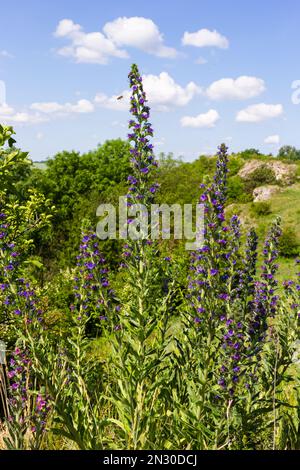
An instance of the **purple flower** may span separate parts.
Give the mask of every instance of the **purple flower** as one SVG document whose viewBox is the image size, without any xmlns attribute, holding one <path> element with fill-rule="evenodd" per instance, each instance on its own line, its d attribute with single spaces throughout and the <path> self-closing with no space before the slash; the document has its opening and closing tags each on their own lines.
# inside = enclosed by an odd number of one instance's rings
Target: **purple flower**
<svg viewBox="0 0 300 470">
<path fill-rule="evenodd" d="M 225 301 L 229 299 L 229 295 L 225 293 L 223 293 L 219 295 L 219 297 L 220 299 Z"/>
<path fill-rule="evenodd" d="M 204 320 L 200 319 L 202 318 L 196 317 L 195 316 L 194 321 L 197 325 L 198 324 L 202 322 Z"/>
</svg>

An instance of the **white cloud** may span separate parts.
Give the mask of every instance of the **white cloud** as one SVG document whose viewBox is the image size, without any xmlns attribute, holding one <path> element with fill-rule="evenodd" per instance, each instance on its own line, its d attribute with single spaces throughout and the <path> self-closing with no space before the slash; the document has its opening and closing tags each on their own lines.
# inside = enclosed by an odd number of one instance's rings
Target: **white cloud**
<svg viewBox="0 0 300 470">
<path fill-rule="evenodd" d="M 88 113 L 93 112 L 95 108 L 93 103 L 90 101 L 85 99 L 81 99 L 74 104 L 69 103 L 61 104 L 54 102 L 43 102 L 35 103 L 31 104 L 30 108 L 39 112 L 47 114 L 61 114 L 84 113 Z"/>
<path fill-rule="evenodd" d="M 40 141 L 41 140 L 44 138 L 44 134 L 42 132 L 38 132 L 36 135 L 36 139 Z"/>
<path fill-rule="evenodd" d="M 80 25 L 75 23 L 69 19 L 65 19 L 60 21 L 54 34 L 57 37 L 61 38 L 65 37 L 71 41 L 70 45 L 59 49 L 58 53 L 63 56 L 74 58 L 77 63 L 91 63 L 106 64 L 110 56 L 122 58 L 127 58 L 128 56 L 127 52 L 117 48 L 115 44 L 100 32 L 85 33 Z"/>
<path fill-rule="evenodd" d="M 121 93 L 121 95 L 114 95 L 110 97 L 109 97 L 105 94 L 101 92 L 97 93 L 94 100 L 95 104 L 101 107 L 108 109 L 123 111 L 127 111 L 129 109 L 130 93 L 127 89 Z M 123 98 L 119 99 L 117 99 L 121 96 Z"/>
<path fill-rule="evenodd" d="M 55 118 L 61 116 L 67 116 L 72 114 L 89 113 L 94 112 L 96 106 L 90 100 L 82 99 L 73 104 L 70 103 L 60 104 L 56 102 L 48 102 L 34 103 L 29 106 L 29 109 L 33 111 L 26 110 L 19 111 L 6 104 L 0 105 L 0 121 L 10 124 L 35 124 L 49 121 L 51 117 Z M 37 138 L 38 140 L 38 133 Z"/>
<path fill-rule="evenodd" d="M 154 75 L 145 75 L 143 78 L 144 89 L 150 104 L 166 106 L 166 107 L 173 106 L 184 106 L 190 102 L 196 95 L 201 93 L 201 88 L 193 82 L 189 82 L 185 87 L 183 87 L 176 83 L 174 79 L 166 72 L 161 72 L 158 76 Z"/>
<path fill-rule="evenodd" d="M 32 114 L 31 114 L 27 112 L 16 112 L 13 114 L 7 115 L 3 115 L 3 117 L 0 113 L 0 120 L 8 124 L 35 124 L 47 121 L 48 119 L 39 115 L 38 113 Z"/>
<path fill-rule="evenodd" d="M 168 111 L 170 108 L 178 106 L 179 107 L 184 106 L 190 102 L 196 95 L 201 93 L 201 88 L 193 82 L 188 83 L 184 88 L 175 81 L 167 72 L 163 72 L 158 75 L 147 75 L 143 76 L 143 84 L 150 106 L 153 106 L 161 111 Z M 95 103 L 105 108 L 119 110 L 128 110 L 130 98 L 130 91 L 126 90 L 121 93 L 122 99 L 118 100 L 118 95 L 114 95 L 109 97 L 103 93 L 98 93 L 95 98 Z"/>
<path fill-rule="evenodd" d="M 72 20 L 68 19 L 64 19 L 59 22 L 59 23 L 54 34 L 56 37 L 60 37 L 71 36 L 81 31 L 83 29 L 82 28 L 79 24 L 75 24 Z"/>
<path fill-rule="evenodd" d="M 182 38 L 182 44 L 186 46 L 187 45 L 198 47 L 216 47 L 226 49 L 229 47 L 229 42 L 227 38 L 215 30 L 211 31 L 207 29 L 202 29 L 193 33 L 185 32 Z"/>
<path fill-rule="evenodd" d="M 173 58 L 177 56 L 177 51 L 173 48 L 165 46 L 163 36 L 160 32 L 156 24 L 150 19 L 142 17 L 121 17 L 104 25 L 103 30 L 109 40 L 110 40 L 118 46 L 122 47 L 123 46 L 134 47 L 148 53 L 161 57 Z"/>
<path fill-rule="evenodd" d="M 203 65 L 207 63 L 208 62 L 207 59 L 206 59 L 201 56 L 195 60 L 195 63 L 199 65 Z"/>
<path fill-rule="evenodd" d="M 69 19 L 64 19 L 59 22 L 54 35 L 59 38 L 67 38 L 70 42 L 70 44 L 59 49 L 58 52 L 62 56 L 74 58 L 77 63 L 90 63 L 107 64 L 109 57 L 129 58 L 129 56 L 126 50 L 121 48 L 123 46 L 134 47 L 148 53 L 161 57 L 174 57 L 178 54 L 175 49 L 165 46 L 163 40 L 163 36 L 160 32 L 157 26 L 152 20 L 141 17 L 122 18 L 118 18 L 111 22 L 106 23 L 103 28 L 103 32 L 98 31 L 96 32 L 85 33 L 81 25 L 75 23 Z"/>
<path fill-rule="evenodd" d="M 0 107 L 0 115 L 3 116 L 12 115 L 14 112 L 14 108 L 10 106 L 9 106 L 6 104 L 1 104 Z"/>
<path fill-rule="evenodd" d="M 228 78 L 224 78 L 214 82 L 207 88 L 206 93 L 209 98 L 213 100 L 218 100 L 235 99 L 240 100 L 249 99 L 254 97 L 260 94 L 265 91 L 265 85 L 264 80 L 253 76 L 241 76 L 236 79 Z"/>
<path fill-rule="evenodd" d="M 212 109 L 207 112 L 208 113 L 200 114 L 194 117 L 190 116 L 186 116 L 182 117 L 181 122 L 182 127 L 204 128 L 214 128 L 216 123 L 220 118 L 219 114 L 216 110 Z"/>
<path fill-rule="evenodd" d="M 43 122 L 47 120 L 44 116 L 43 118 L 39 113 L 30 113 L 26 111 L 17 111 L 12 107 L 6 104 L 2 104 L 4 105 L 0 105 L 0 121 L 10 125 L 11 124 L 33 124 Z"/>
<path fill-rule="evenodd" d="M 236 116 L 236 121 L 241 122 L 259 122 L 264 121 L 268 119 L 279 117 L 283 112 L 283 106 L 280 104 L 273 105 L 271 104 L 260 103 L 255 105 L 250 106 L 238 112 Z"/>
<path fill-rule="evenodd" d="M 32 109 L 40 112 L 49 114 L 54 113 L 61 111 L 62 111 L 63 107 L 63 105 L 61 105 L 55 102 L 38 102 L 40 103 L 35 103 L 31 104 L 30 108 Z"/>
<path fill-rule="evenodd" d="M 68 112 L 75 113 L 89 113 L 93 112 L 95 108 L 93 103 L 88 100 L 84 99 L 80 99 L 76 104 L 72 105 L 70 105 L 66 110 L 70 109 L 70 111 Z"/>
<path fill-rule="evenodd" d="M 274 145 L 276 145 L 280 143 L 280 136 L 278 135 L 271 135 L 267 137 L 266 137 L 264 141 L 265 144 Z"/>
</svg>

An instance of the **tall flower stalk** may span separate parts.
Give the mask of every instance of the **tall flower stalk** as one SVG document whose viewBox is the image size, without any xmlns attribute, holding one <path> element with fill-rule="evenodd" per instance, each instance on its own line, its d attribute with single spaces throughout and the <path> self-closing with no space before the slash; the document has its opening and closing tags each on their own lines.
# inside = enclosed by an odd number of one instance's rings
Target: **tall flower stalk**
<svg viewBox="0 0 300 470">
<path fill-rule="evenodd" d="M 120 315 L 120 329 L 116 332 L 114 344 L 114 360 L 110 365 L 113 375 L 120 378 L 112 390 L 114 403 L 118 413 L 122 438 L 126 449 L 149 448 L 161 424 L 160 416 L 164 414 L 162 409 L 158 412 L 157 404 L 163 405 L 158 399 L 161 393 L 163 368 L 163 362 L 166 356 L 166 334 L 169 315 L 167 307 L 170 297 L 171 285 L 166 292 L 165 285 L 161 280 L 159 256 L 157 243 L 150 239 L 149 217 L 144 227 L 140 227 L 141 236 L 134 240 L 129 238 L 125 245 L 123 254 L 126 265 L 126 279 L 129 290 L 120 293 L 123 305 Z M 149 120 L 150 112 L 141 76 L 136 65 L 133 65 L 129 74 L 129 80 L 132 93 L 130 110 L 132 115 L 129 125 L 130 132 L 128 136 L 131 146 L 132 175 L 128 177 L 129 187 L 127 199 L 128 211 L 137 203 L 140 212 L 146 212 L 148 218 L 158 185 L 153 180 L 153 171 L 157 165 L 150 140 L 153 135 L 153 130 Z M 129 216 L 127 223 L 129 227 L 136 222 Z"/>
</svg>

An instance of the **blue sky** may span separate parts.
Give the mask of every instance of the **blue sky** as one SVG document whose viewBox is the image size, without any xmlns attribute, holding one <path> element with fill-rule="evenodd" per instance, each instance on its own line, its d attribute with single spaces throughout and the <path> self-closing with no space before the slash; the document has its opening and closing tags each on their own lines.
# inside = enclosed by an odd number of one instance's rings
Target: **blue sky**
<svg viewBox="0 0 300 470">
<path fill-rule="evenodd" d="M 232 151 L 253 147 L 275 154 L 281 145 L 288 144 L 300 147 L 299 127 L 300 105 L 292 103 L 292 83 L 300 79 L 299 32 L 300 3 L 295 0 L 252 0 L 241 3 L 234 0 L 137 1 L 65 0 L 15 0 L 12 6 L 1 1 L 0 36 L 0 81 L 6 85 L 6 97 L 0 96 L 0 121 L 12 124 L 17 132 L 18 145 L 29 152 L 33 160 L 43 160 L 61 150 L 88 150 L 110 138 L 126 137 L 129 115 L 126 104 L 128 83 L 127 76 L 131 63 L 136 62 L 145 78 L 145 87 L 148 92 L 155 135 L 154 143 L 157 152 L 173 152 L 191 161 L 202 153 L 213 153 L 217 145 L 225 141 Z M 124 99 L 117 103 L 116 97 L 124 93 Z"/>
</svg>

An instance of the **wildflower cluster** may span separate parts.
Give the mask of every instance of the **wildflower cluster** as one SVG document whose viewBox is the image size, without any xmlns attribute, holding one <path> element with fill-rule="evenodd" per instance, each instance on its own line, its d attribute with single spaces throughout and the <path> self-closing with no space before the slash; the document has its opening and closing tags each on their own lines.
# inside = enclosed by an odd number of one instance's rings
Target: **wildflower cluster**
<svg viewBox="0 0 300 470">
<path fill-rule="evenodd" d="M 44 431 L 46 426 L 48 416 L 51 409 L 50 402 L 50 398 L 44 396 L 40 393 L 38 393 L 35 400 L 33 413 L 32 420 L 32 429 L 31 427 L 32 432 L 36 433 L 40 433 Z"/>
<path fill-rule="evenodd" d="M 1 266 L 0 278 L 1 284 L 1 290 L 5 291 L 12 277 L 12 274 L 16 269 L 18 265 L 18 259 L 20 255 L 16 248 L 15 243 L 11 241 L 10 232 L 9 234 L 10 225 L 6 222 L 7 214 L 2 210 L 0 210 L 0 242 Z"/>
<path fill-rule="evenodd" d="M 116 314 L 120 309 L 116 299 L 114 291 L 110 285 L 109 272 L 105 259 L 99 249 L 99 242 L 95 233 L 91 230 L 85 230 L 82 235 L 79 254 L 77 256 L 77 265 L 76 274 L 74 278 L 74 302 L 70 307 L 71 311 L 75 313 L 79 322 L 83 317 L 88 318 L 93 317 L 101 321 L 109 320 L 113 322 Z"/>
<path fill-rule="evenodd" d="M 154 200 L 155 194 L 159 188 L 159 184 L 153 181 L 153 171 L 158 165 L 153 152 L 153 146 L 149 139 L 153 136 L 152 124 L 149 121 L 150 113 L 150 109 L 147 103 L 147 99 L 143 87 L 142 78 L 137 67 L 134 63 L 128 77 L 132 93 L 130 103 L 130 111 L 133 117 L 129 122 L 129 132 L 128 136 L 130 147 L 132 174 L 128 176 L 129 187 L 127 197 L 127 205 L 129 209 L 134 205 L 142 213 L 145 206 L 148 210 L 150 205 Z M 148 246 L 154 249 L 152 240 L 148 239 L 149 235 L 149 219 L 144 226 L 135 226 L 138 232 L 143 233 L 140 243 L 135 243 L 129 242 L 124 245 L 123 255 L 124 261 L 121 266 L 128 267 L 128 259 L 139 262 L 144 255 L 140 251 Z M 129 228 L 131 224 L 135 225 L 134 219 L 129 216 L 126 224 Z"/>
<path fill-rule="evenodd" d="M 40 392 L 36 393 L 37 385 L 33 383 L 35 379 L 32 375 L 32 366 L 28 350 L 21 351 L 17 346 L 13 352 L 8 364 L 8 376 L 10 384 L 9 391 L 9 413 L 8 422 L 9 436 L 7 440 L 9 448 L 23 448 L 27 439 L 33 445 L 34 441 L 39 442 L 42 434 L 45 430 L 47 420 L 50 409 L 50 402 L 49 398 L 45 398 Z"/>
<path fill-rule="evenodd" d="M 233 287 L 228 283 L 231 260 L 233 265 L 237 264 L 234 256 L 236 249 L 232 247 L 231 238 L 236 244 L 236 232 L 230 237 L 234 226 L 238 230 L 238 223 L 235 217 L 232 221 L 232 227 L 225 224 L 225 208 L 224 206 L 226 194 L 227 175 L 228 171 L 227 166 L 228 161 L 227 152 L 227 148 L 224 144 L 219 148 L 216 173 L 213 185 L 207 188 L 203 185 L 200 186 L 205 190 L 200 199 L 204 206 L 205 221 L 204 236 L 204 243 L 202 247 L 191 255 L 191 260 L 189 282 L 189 297 L 195 313 L 194 322 L 199 325 L 204 320 L 220 318 L 224 313 L 224 303 L 230 299 L 230 291 Z M 212 300 L 210 293 L 214 292 Z"/>
<path fill-rule="evenodd" d="M 10 386 L 13 393 L 13 397 L 10 401 L 11 407 L 15 407 L 18 403 L 18 398 L 20 401 L 23 409 L 25 408 L 28 397 L 28 390 L 31 385 L 29 379 L 29 373 L 30 361 L 27 352 L 23 352 L 17 347 L 13 352 L 12 356 L 9 361 L 9 367 L 8 376 L 10 380 Z"/>
<path fill-rule="evenodd" d="M 248 302 L 249 298 L 254 294 L 255 286 L 255 280 L 257 264 L 257 259 L 258 237 L 254 229 L 252 227 L 247 236 L 245 250 L 245 252 L 242 263 L 242 267 L 239 273 L 239 285 L 237 289 L 237 294 L 240 299 L 244 305 Z"/>
<path fill-rule="evenodd" d="M 244 383 L 244 387 L 249 388 L 250 377 L 254 377 L 253 367 L 249 365 L 255 356 L 257 361 L 265 340 L 270 318 L 275 315 L 278 298 L 275 291 L 277 284 L 275 277 L 277 267 L 278 245 L 281 232 L 279 219 L 272 227 L 264 244 L 264 262 L 260 281 L 256 281 L 257 235 L 252 228 L 247 237 L 244 257 L 241 252 L 241 240 L 240 221 L 235 215 L 226 224 L 225 211 L 228 159 L 226 146 L 222 145 L 218 150 L 216 172 L 212 186 L 205 189 L 200 199 L 205 207 L 204 245 L 192 255 L 189 280 L 189 296 L 196 330 L 201 336 L 210 340 L 221 353 L 218 357 L 220 363 L 214 359 L 213 372 L 221 389 L 230 397 L 234 395 L 238 385 Z"/>
<path fill-rule="evenodd" d="M 2 222 L 0 226 L 0 254 L 1 258 L 0 275 L 0 296 L 3 306 L 1 314 L 3 323 L 11 323 L 13 317 L 14 322 L 18 328 L 23 325 L 24 328 L 36 320 L 42 322 L 42 310 L 39 304 L 39 300 L 35 290 L 30 283 L 21 276 L 20 261 L 19 263 L 20 253 L 15 242 L 11 241 L 12 237 L 9 224 L 5 223 L 6 215 L 3 211 L 0 216 Z"/>
<path fill-rule="evenodd" d="M 271 229 L 266 239 L 263 252 L 264 258 L 262 267 L 261 280 L 255 283 L 255 292 L 252 307 L 252 319 L 249 326 L 249 333 L 252 341 L 255 345 L 256 351 L 261 349 L 260 343 L 265 339 L 266 333 L 268 326 L 268 319 L 274 316 L 276 312 L 276 308 L 279 298 L 276 294 L 277 282 L 275 277 L 278 267 L 276 261 L 278 257 L 278 246 L 281 233 L 280 222 L 278 219 Z"/>
<path fill-rule="evenodd" d="M 151 168 L 155 168 L 158 165 L 153 153 L 153 146 L 150 142 L 150 139 L 153 135 L 152 125 L 148 120 L 150 116 L 150 109 L 147 105 L 146 95 L 143 89 L 142 78 L 136 65 L 134 64 L 129 75 L 130 86 L 132 91 L 130 110 L 133 117 L 129 122 L 129 128 L 131 132 L 127 135 L 131 145 L 130 149 L 133 174 L 128 177 L 128 181 L 130 185 L 128 197 L 128 205 L 143 203 L 147 205 L 153 201 L 153 196 L 156 192 L 159 186 L 157 183 L 151 184 Z"/>
<path fill-rule="evenodd" d="M 215 176 L 211 185 L 201 185 L 203 191 L 200 197 L 205 213 L 203 246 L 192 254 L 190 263 L 176 251 L 173 256 L 157 243 L 146 239 L 129 240 L 124 246 L 123 256 L 127 269 L 117 274 L 114 292 L 112 277 L 95 233 L 84 224 L 74 277 L 74 297 L 70 309 L 73 322 L 51 331 L 50 322 L 42 322 L 42 317 L 53 310 L 43 312 L 39 304 L 50 306 L 42 297 L 44 289 L 35 290 L 27 280 L 21 261 L 24 253 L 5 210 L 0 212 L 0 324 L 4 313 L 15 336 L 10 340 L 8 349 L 15 348 L 8 361 L 9 397 L 8 418 L 5 422 L 7 449 L 39 449 L 46 445 L 61 445 L 52 432 L 82 450 L 133 449 L 257 449 L 271 447 L 298 448 L 299 406 L 299 378 L 297 373 L 300 313 L 300 272 L 296 281 L 290 280 L 283 284 L 285 297 L 278 288 L 276 279 L 279 237 L 281 232 L 279 219 L 271 226 L 264 244 L 261 271 L 257 270 L 258 238 L 254 228 L 249 231 L 244 245 L 240 219 L 235 215 L 228 217 L 225 210 L 228 172 L 227 146 L 221 145 L 218 150 Z M 159 185 L 152 180 L 157 164 L 150 141 L 153 131 L 149 119 L 149 108 L 137 66 L 133 64 L 129 77 L 132 92 L 130 131 L 132 173 L 129 177 L 128 214 L 127 226 L 135 226 L 133 203 L 149 209 Z M 57 303 L 54 308 L 63 313 L 64 307 Z M 104 346 L 98 355 L 98 345 Z M 186 287 L 186 268 L 189 273 Z"/>
</svg>

